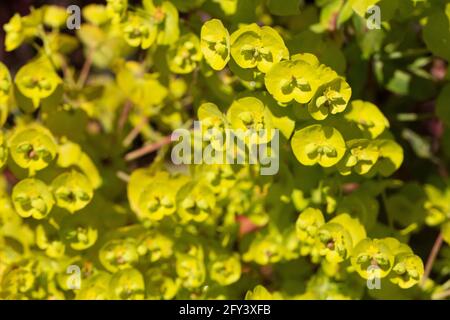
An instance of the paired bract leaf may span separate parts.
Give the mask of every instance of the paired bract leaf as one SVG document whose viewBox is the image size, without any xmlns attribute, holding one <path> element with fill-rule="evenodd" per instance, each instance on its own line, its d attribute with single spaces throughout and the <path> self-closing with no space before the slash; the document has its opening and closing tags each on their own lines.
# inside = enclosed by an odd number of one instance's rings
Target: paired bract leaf
<svg viewBox="0 0 450 320">
<path fill-rule="evenodd" d="M 355 100 L 350 103 L 343 115 L 345 119 L 356 125 L 358 129 L 362 131 L 364 137 L 369 138 L 375 138 L 379 136 L 385 129 L 389 127 L 389 122 L 380 110 L 373 104 L 369 102 L 365 102 L 360 100 Z"/>
<path fill-rule="evenodd" d="M 95 244 L 98 238 L 98 227 L 89 219 L 89 212 L 85 212 L 74 215 L 65 216 L 61 223 L 61 236 L 66 244 L 70 246 L 74 250 L 80 251 L 85 250 L 91 247 Z"/>
<path fill-rule="evenodd" d="M 390 281 L 395 284 L 397 284 L 401 288 L 406 289 L 410 288 L 416 284 L 419 283 L 424 273 L 424 266 L 422 260 L 411 252 L 412 253 L 401 253 L 396 256 L 395 263 L 390 277 Z"/>
<path fill-rule="evenodd" d="M 199 222 L 205 221 L 210 216 L 211 216 L 215 207 L 216 203 L 215 197 L 213 191 L 208 186 L 200 182 L 197 183 L 193 182 L 185 185 L 177 192 L 176 198 L 176 202 L 178 209 L 178 213 L 181 219 L 186 222 L 192 221 Z"/>
<path fill-rule="evenodd" d="M 301 60 L 282 61 L 273 65 L 273 66 L 267 73 L 265 79 L 265 85 L 270 94 L 278 101 L 282 103 L 287 103 L 294 100 L 300 103 L 308 103 L 314 95 L 319 85 L 319 81 L 318 74 L 315 67 L 303 59 Z"/>
<path fill-rule="evenodd" d="M 15 82 L 18 88 L 24 96 L 32 100 L 34 108 L 37 109 L 41 100 L 50 96 L 61 82 L 60 78 L 53 68 L 50 62 L 46 58 L 41 58 L 28 63 L 20 68 L 15 77 Z"/>
<path fill-rule="evenodd" d="M 112 276 L 109 284 L 109 288 L 113 299 L 130 300 L 144 300 L 145 287 L 144 278 L 142 274 L 137 269 L 131 268 L 129 269 L 121 270 L 117 272 Z"/>
<path fill-rule="evenodd" d="M 219 150 L 223 150 L 226 144 L 226 138 L 225 131 L 229 125 L 225 116 L 214 103 L 203 103 L 199 108 L 197 112 L 198 118 L 201 122 L 201 127 L 204 141 L 211 143 L 214 149 Z"/>
<path fill-rule="evenodd" d="M 378 239 L 364 239 L 355 246 L 351 259 L 352 265 L 359 274 L 365 279 L 373 278 L 375 276 L 382 278 L 387 276 L 391 270 L 394 264 L 395 254 L 394 254 L 386 241 Z"/>
<path fill-rule="evenodd" d="M 157 28 L 158 35 L 157 38 L 157 43 L 163 45 L 169 45 L 173 43 L 178 40 L 180 31 L 179 30 L 179 15 L 177 10 L 175 6 L 169 1 L 162 1 L 144 0 L 143 3 L 144 8 L 150 15 L 150 20 Z"/>
<path fill-rule="evenodd" d="M 145 72 L 141 65 L 135 62 L 126 62 L 120 69 L 117 75 L 117 82 L 122 90 L 131 100 L 135 104 L 146 108 L 149 105 L 158 105 L 165 99 L 168 94 L 168 90 L 157 80 L 157 75 L 148 73 Z"/>
<path fill-rule="evenodd" d="M 318 164 L 324 167 L 330 167 L 338 163 L 344 155 L 346 150 L 345 142 L 341 134 L 333 127 L 317 125 L 311 125 L 295 132 L 290 143 L 294 154 L 300 163 L 307 166 Z"/>
<path fill-rule="evenodd" d="M 312 117 L 317 120 L 324 120 L 330 113 L 332 115 L 343 112 L 347 106 L 351 96 L 351 89 L 347 82 L 341 77 L 337 77 L 337 78 L 328 83 L 322 84 L 317 90 L 314 96 L 308 104 L 308 110 Z"/>
<path fill-rule="evenodd" d="M 14 186 L 12 193 L 12 198 L 14 206 L 19 215 L 25 218 L 32 217 L 35 219 L 43 219 L 49 214 L 55 201 L 49 187 L 43 182 L 37 179 L 31 178 L 22 180 Z"/>
<path fill-rule="evenodd" d="M 40 126 L 35 125 L 31 126 L 21 127 L 17 128 L 8 141 L 11 157 L 18 166 L 29 170 L 30 175 L 34 175 L 36 171 L 46 168 L 54 159 L 57 153 L 57 146 L 53 136 L 47 129 Z"/>
<path fill-rule="evenodd" d="M 93 188 L 89 180 L 85 175 L 74 170 L 60 174 L 52 182 L 52 190 L 56 201 L 56 205 L 67 210 L 71 213 L 73 213 L 84 208 L 92 200 L 93 194 Z"/>
<path fill-rule="evenodd" d="M 182 36 L 170 47 L 167 53 L 166 57 L 168 65 L 171 71 L 178 74 L 185 74 L 193 72 L 197 67 L 202 58 L 200 42 L 197 36 L 193 33 L 189 33 Z"/>
<path fill-rule="evenodd" d="M 347 147 L 347 152 L 341 161 L 338 165 L 339 172 L 344 175 L 350 174 L 352 170 L 356 173 L 362 175 L 368 173 L 378 160 L 380 153 L 378 147 L 376 143 L 370 140 L 364 139 L 357 139 L 353 140 L 346 141 Z"/>
<path fill-rule="evenodd" d="M 122 28 L 125 41 L 132 47 L 139 47 L 143 49 L 147 49 L 155 42 L 157 34 L 157 30 L 156 26 L 151 23 L 148 18 L 143 15 L 137 14 L 130 14 L 127 19 L 123 24 Z"/>
<path fill-rule="evenodd" d="M 10 19 L 8 23 L 3 26 L 3 28 L 6 33 L 5 43 L 6 51 L 12 51 L 16 49 L 21 46 L 23 42 L 28 40 L 36 35 L 38 31 L 37 28 L 42 21 L 43 17 L 43 12 L 39 9 L 32 9 L 29 15 L 22 17 L 17 13 Z"/>
<path fill-rule="evenodd" d="M 348 258 L 352 251 L 353 247 L 352 237 L 346 228 L 341 225 L 341 224 L 330 222 L 325 224 L 319 229 L 318 234 L 319 254 L 325 257 L 328 262 L 334 263 L 338 263 L 343 261 Z"/>
<path fill-rule="evenodd" d="M 207 63 L 215 70 L 221 70 L 225 67 L 228 62 L 230 58 L 230 37 L 227 29 L 223 25 L 221 21 L 217 19 L 213 19 L 208 21 L 202 26 L 201 33 L 201 47 L 203 55 Z"/>
<path fill-rule="evenodd" d="M 255 144 L 266 143 L 272 139 L 273 131 L 273 125 L 270 112 L 261 100 L 255 97 L 246 97 L 235 100 L 228 110 L 227 115 L 228 121 L 236 132 L 240 138 L 244 139 L 248 143 Z"/>
<path fill-rule="evenodd" d="M 257 67 L 260 71 L 264 73 L 268 72 L 272 65 L 284 59 L 289 59 L 289 53 L 282 38 L 275 30 L 268 26 L 260 27 L 254 23 L 240 28 L 231 35 L 231 54 L 233 58 L 239 66 L 245 69 L 253 68 Z"/>
<path fill-rule="evenodd" d="M 373 141 L 373 143 L 377 148 L 379 153 L 379 157 L 377 162 L 371 171 L 376 172 L 386 177 L 391 175 L 398 169 L 399 169 L 403 161 L 404 156 L 402 147 L 393 140 L 382 139 Z"/>
<path fill-rule="evenodd" d="M 113 273 L 122 270 L 130 268 L 138 263 L 139 257 L 137 250 L 136 241 L 133 239 L 127 238 L 125 239 L 114 239 L 107 242 L 102 246 L 99 252 L 99 258 L 104 268 Z"/>
</svg>

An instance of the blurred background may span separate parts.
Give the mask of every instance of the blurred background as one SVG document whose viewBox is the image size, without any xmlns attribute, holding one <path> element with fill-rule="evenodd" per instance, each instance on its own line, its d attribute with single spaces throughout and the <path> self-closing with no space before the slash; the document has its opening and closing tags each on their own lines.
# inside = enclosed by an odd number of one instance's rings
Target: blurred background
<svg viewBox="0 0 450 320">
<path fill-rule="evenodd" d="M 106 3 L 106 0 L 0 0 L 0 60 L 13 69 L 23 64 L 23 62 L 31 58 L 34 54 L 29 46 L 22 46 L 12 52 L 5 52 L 4 41 L 5 33 L 3 29 L 4 24 L 6 24 L 15 13 L 19 13 L 21 15 L 25 15 L 29 13 L 31 6 L 38 7 L 47 4 L 52 4 L 67 7 L 71 5 L 78 5 L 82 7 L 90 3 Z M 129 3 L 133 4 L 141 0 L 130 0 Z"/>
</svg>

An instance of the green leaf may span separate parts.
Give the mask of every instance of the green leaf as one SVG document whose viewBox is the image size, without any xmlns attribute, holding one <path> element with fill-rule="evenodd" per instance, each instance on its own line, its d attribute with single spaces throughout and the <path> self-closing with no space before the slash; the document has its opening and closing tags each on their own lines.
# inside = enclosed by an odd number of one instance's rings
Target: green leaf
<svg viewBox="0 0 450 320">
<path fill-rule="evenodd" d="M 436 55 L 444 58 L 449 61 L 450 59 L 450 4 L 447 4 L 445 11 L 441 9 L 437 9 L 433 12 L 427 17 L 427 23 L 423 30 L 423 38 L 428 48 Z"/>
<path fill-rule="evenodd" d="M 303 0 L 286 0 L 282 1 L 272 0 L 267 0 L 267 6 L 271 14 L 281 16 L 291 16 L 296 15 L 300 13 L 300 5 L 303 4 Z"/>
</svg>

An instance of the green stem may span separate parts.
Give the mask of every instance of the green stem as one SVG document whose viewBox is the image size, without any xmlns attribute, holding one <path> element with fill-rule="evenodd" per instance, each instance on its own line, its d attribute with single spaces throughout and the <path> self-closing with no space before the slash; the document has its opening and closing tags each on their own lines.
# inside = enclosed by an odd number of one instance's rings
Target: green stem
<svg viewBox="0 0 450 320">
<path fill-rule="evenodd" d="M 437 237 L 432 248 L 428 258 L 425 266 L 425 270 L 424 274 L 422 278 L 421 285 L 422 289 L 425 286 L 426 282 L 427 278 L 428 279 L 432 269 L 435 260 L 442 245 L 443 241 L 442 233 L 440 232 Z"/>
</svg>

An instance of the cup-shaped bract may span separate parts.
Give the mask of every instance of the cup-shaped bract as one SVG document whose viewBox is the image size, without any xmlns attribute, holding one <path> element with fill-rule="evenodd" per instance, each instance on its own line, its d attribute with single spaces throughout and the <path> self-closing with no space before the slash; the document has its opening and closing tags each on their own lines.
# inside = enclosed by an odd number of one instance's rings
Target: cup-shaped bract
<svg viewBox="0 0 450 320">
<path fill-rule="evenodd" d="M 169 300 L 174 298 L 178 291 L 180 286 L 180 282 L 178 279 L 174 279 L 176 275 L 171 273 L 173 272 L 168 272 L 159 267 L 155 267 L 153 268 L 149 268 L 146 273 L 146 298 L 149 299 L 156 300 L 160 299 Z"/>
<path fill-rule="evenodd" d="M 137 13 L 127 15 L 127 20 L 123 22 L 122 26 L 122 30 L 125 41 L 132 47 L 139 47 L 144 50 L 149 48 L 155 41 L 157 36 L 157 28 L 145 15 Z"/>
<path fill-rule="evenodd" d="M 66 247 L 64 243 L 61 239 L 59 234 L 57 228 L 48 223 L 44 220 L 42 223 L 37 226 L 35 235 L 36 241 L 36 245 L 39 249 L 43 250 L 48 257 L 54 258 L 58 259 L 63 257 L 66 251 Z"/>
<path fill-rule="evenodd" d="M 166 259 L 172 256 L 173 254 L 174 239 L 160 232 L 149 232 L 144 235 L 139 241 L 137 249 L 140 256 L 148 261 L 152 263 L 158 261 L 162 259 Z"/>
<path fill-rule="evenodd" d="M 158 105 L 162 103 L 168 94 L 168 90 L 160 83 L 155 74 L 146 73 L 142 65 L 135 62 L 129 61 L 124 64 L 119 70 L 117 77 L 117 82 L 121 89 L 135 105 L 141 106 L 143 108 L 148 108 L 148 106 Z"/>
<path fill-rule="evenodd" d="M 169 215 L 175 213 L 177 207 L 176 200 L 176 196 L 178 189 L 182 186 L 178 186 L 170 180 L 160 180 L 149 184 L 143 189 L 139 198 L 138 211 L 138 216 L 142 219 L 148 219 L 154 221 L 158 221 Z"/>
<path fill-rule="evenodd" d="M 11 156 L 15 163 L 22 168 L 29 170 L 30 175 L 34 175 L 34 173 L 47 167 L 54 159 L 57 153 L 57 146 L 54 138 L 50 131 L 43 127 L 36 125 L 30 125 L 32 126 L 18 127 L 13 133 L 8 142 Z"/>
<path fill-rule="evenodd" d="M 320 209 L 310 208 L 306 208 L 298 217 L 296 223 L 296 233 L 300 241 L 305 241 L 315 238 L 317 234 L 320 227 L 325 224 L 325 220 L 323 215 Z"/>
<path fill-rule="evenodd" d="M 370 169 L 369 174 L 374 173 L 378 173 L 382 176 L 387 177 L 393 174 L 397 170 L 399 169 L 403 162 L 404 156 L 403 149 L 398 143 L 393 140 L 387 139 L 381 139 L 379 140 L 375 140 L 371 143 L 374 144 L 378 150 L 379 154 L 378 160 L 371 170 Z"/>
<path fill-rule="evenodd" d="M 94 189 L 99 188 L 102 184 L 102 178 L 100 173 L 98 169 L 92 159 L 82 150 L 81 146 L 73 142 L 61 139 L 58 148 L 58 152 L 57 165 L 63 168 L 68 168 L 74 166 L 80 169 L 86 176 L 90 181 Z"/>
<path fill-rule="evenodd" d="M 395 254 L 392 250 L 388 242 L 382 240 L 384 239 L 369 239 L 367 238 L 362 240 L 355 246 L 351 259 L 351 263 L 360 276 L 366 279 L 372 278 L 377 275 L 381 278 L 383 278 L 387 276 L 393 267 L 395 258 Z"/>
<path fill-rule="evenodd" d="M 109 284 L 111 279 L 111 275 L 107 272 L 103 271 L 99 271 L 99 272 L 91 276 L 85 280 L 81 282 L 82 286 L 76 293 L 75 300 L 103 300 L 110 299 L 111 295 L 109 289 Z"/>
<path fill-rule="evenodd" d="M 436 187 L 430 184 L 425 184 L 424 189 L 426 195 L 426 199 L 423 206 L 425 210 L 426 214 L 425 220 L 426 224 L 430 226 L 434 226 L 438 225 L 442 223 L 450 217 L 450 189 L 446 189 L 445 191 L 442 191 Z"/>
<path fill-rule="evenodd" d="M 157 43 L 163 45 L 169 45 L 173 43 L 178 40 L 180 31 L 179 30 L 179 15 L 177 9 L 171 1 L 165 1 L 143 0 L 143 5 L 146 12 L 150 14 L 150 19 L 157 28 L 158 35 L 157 38 Z"/>
<path fill-rule="evenodd" d="M 104 244 L 101 248 L 99 252 L 99 259 L 103 267 L 110 272 L 114 273 L 118 271 L 130 268 L 137 264 L 139 260 L 139 255 L 137 249 L 137 244 L 135 240 L 130 238 L 126 238 L 124 239 L 114 239 L 110 240 Z"/>
<path fill-rule="evenodd" d="M 241 27 L 231 35 L 231 54 L 233 58 L 240 67 L 246 69 L 255 68 L 264 73 L 268 72 L 272 65 L 284 59 L 289 59 L 289 52 L 285 45 L 283 40 L 276 30 L 268 26 L 259 27 L 257 24 L 251 24 L 246 26 Z"/>
<path fill-rule="evenodd" d="M 339 131 L 332 127 L 315 124 L 296 131 L 291 141 L 291 146 L 294 154 L 300 163 L 307 166 L 318 164 L 324 167 L 330 167 L 336 164 L 341 160 L 345 153 L 346 149 L 345 141 Z"/>
<path fill-rule="evenodd" d="M 252 290 L 247 291 L 245 298 L 245 300 L 272 300 L 274 299 L 274 295 L 268 291 L 265 287 L 261 285 L 258 285 Z"/>
<path fill-rule="evenodd" d="M 337 165 L 339 172 L 343 175 L 347 175 L 351 174 L 352 170 L 359 175 L 363 175 L 369 172 L 378 160 L 380 154 L 379 150 L 377 146 L 373 141 L 366 139 L 354 139 L 346 142 L 347 146 L 347 151 L 345 155 L 342 159 Z"/>
<path fill-rule="evenodd" d="M 176 197 L 177 211 L 183 222 L 188 222 L 192 221 L 199 222 L 205 221 L 210 215 L 212 215 L 216 205 L 216 200 L 213 191 L 204 182 L 198 181 L 194 181 L 183 185 L 179 191 L 178 190 Z"/>
<path fill-rule="evenodd" d="M 350 122 L 356 125 L 362 133 L 364 138 L 372 139 L 376 138 L 388 128 L 389 128 L 389 122 L 377 106 L 369 102 L 364 101 L 360 100 L 354 100 L 348 106 L 343 114 L 344 118 Z"/>
<path fill-rule="evenodd" d="M 204 282 L 206 278 L 206 268 L 204 262 L 204 255 L 203 250 L 200 246 L 196 246 L 196 250 L 191 250 L 187 253 L 181 252 L 177 252 L 176 257 L 176 273 L 180 280 L 183 287 L 190 289 L 197 288 L 201 286 Z"/>
<path fill-rule="evenodd" d="M 343 112 L 346 108 L 351 96 L 352 91 L 347 82 L 341 77 L 337 77 L 331 81 L 320 86 L 311 100 L 308 105 L 308 110 L 312 117 L 317 120 L 325 120 L 330 114 L 333 115 Z"/>
<path fill-rule="evenodd" d="M 61 230 L 60 228 L 61 237 L 65 243 L 69 245 L 73 250 L 81 251 L 86 250 L 91 247 L 96 243 L 98 236 L 98 228 L 93 220 L 89 215 L 90 212 L 86 212 L 75 215 L 69 215 L 64 217 L 61 223 Z"/>
<path fill-rule="evenodd" d="M 37 276 L 33 269 L 33 264 L 34 264 L 32 260 L 24 260 L 16 264 L 13 264 L 7 269 L 2 272 L 2 280 L 1 287 L 3 292 L 13 296 L 16 295 L 24 294 L 32 290 L 33 286 L 35 285 Z"/>
<path fill-rule="evenodd" d="M 121 270 L 113 274 L 109 283 L 109 289 L 113 299 L 128 300 L 143 300 L 145 296 L 145 285 L 144 278 L 140 271 L 133 268 Z"/>
<path fill-rule="evenodd" d="M 187 74 L 193 72 L 198 66 L 202 58 L 202 54 L 201 50 L 200 41 L 196 35 L 192 33 L 189 33 L 182 36 L 174 43 L 170 47 L 167 52 L 166 57 L 169 68 L 171 71 L 177 74 Z"/>
<path fill-rule="evenodd" d="M 411 253 L 402 253 L 397 255 L 395 259 L 395 263 L 390 274 L 390 281 L 398 286 L 403 289 L 407 289 L 419 283 L 424 273 L 424 266 L 422 261 L 420 257 Z"/>
<path fill-rule="evenodd" d="M 260 99 L 253 97 L 244 97 L 234 101 L 227 112 L 227 118 L 237 137 L 250 144 L 260 144 L 269 142 L 273 137 L 273 126 L 272 117 L 269 110 Z"/>
<path fill-rule="evenodd" d="M 304 104 L 309 102 L 317 91 L 320 81 L 316 68 L 304 59 L 298 59 L 296 60 L 288 60 L 279 62 L 273 65 L 271 69 L 267 73 L 265 79 L 265 85 L 269 93 L 280 103 L 288 103 L 294 100 L 300 103 Z"/>
<path fill-rule="evenodd" d="M 207 63 L 215 70 L 221 70 L 225 67 L 228 62 L 230 58 L 230 37 L 227 29 L 223 25 L 221 21 L 217 19 L 213 19 L 208 21 L 202 26 L 201 33 L 201 47 L 203 55 Z"/>
<path fill-rule="evenodd" d="M 236 173 L 231 164 L 217 164 L 215 165 L 206 165 L 203 169 L 203 175 L 205 180 L 209 185 L 209 186 L 219 200 L 227 198 L 230 191 L 236 183 Z"/>
<path fill-rule="evenodd" d="M 283 257 L 283 240 L 280 234 L 276 232 L 267 231 L 263 233 L 259 233 L 252 241 L 249 246 L 248 250 L 244 253 L 242 257 L 245 262 L 253 261 L 260 265 L 266 265 L 279 262 Z"/>
<path fill-rule="evenodd" d="M 203 138 L 204 141 L 210 143 L 212 147 L 216 150 L 223 150 L 225 146 L 226 142 L 226 133 L 225 131 L 228 127 L 228 123 L 226 117 L 219 109 L 216 104 L 210 103 L 203 103 L 199 108 L 197 112 L 199 121 L 201 122 L 201 126 Z"/>
<path fill-rule="evenodd" d="M 38 108 L 41 100 L 48 97 L 53 94 L 62 81 L 61 79 L 55 71 L 50 61 L 45 58 L 39 58 L 28 63 L 20 68 L 15 77 L 15 83 L 22 94 L 26 97 L 32 100 L 34 109 Z"/>
<path fill-rule="evenodd" d="M 228 254 L 214 254 L 211 258 L 210 264 L 208 269 L 210 274 L 211 279 L 215 281 L 219 284 L 223 286 L 227 286 L 238 281 L 241 276 L 241 267 L 240 258 L 238 254 L 226 255 Z"/>
<path fill-rule="evenodd" d="M 94 193 L 92 185 L 88 178 L 83 174 L 75 170 L 70 170 L 72 171 L 65 172 L 59 175 L 53 180 L 51 185 L 54 196 L 56 200 L 56 205 L 67 210 L 71 213 L 81 210 L 89 204 L 93 197 Z"/>
<path fill-rule="evenodd" d="M 328 262 L 334 263 L 338 263 L 342 262 L 348 258 L 353 248 L 353 244 L 352 237 L 346 227 L 345 227 L 338 223 L 328 222 L 321 227 L 318 232 L 317 237 L 317 244 L 320 255 L 325 257 Z"/>
<path fill-rule="evenodd" d="M 43 14 L 42 10 L 38 9 L 32 9 L 29 15 L 21 17 L 18 13 L 14 14 L 11 18 L 8 23 L 3 26 L 4 31 L 6 32 L 5 45 L 6 51 L 12 51 L 16 49 L 25 41 L 35 36 L 38 32 L 38 27 L 42 22 L 43 18 Z"/>
<path fill-rule="evenodd" d="M 351 237 L 353 246 L 358 243 L 362 240 L 366 238 L 367 234 L 365 229 L 358 218 L 352 217 L 348 213 L 343 213 L 336 216 L 328 222 L 331 223 L 339 224 L 346 229 L 350 236 Z M 350 248 L 349 255 L 353 254 Z"/>
<path fill-rule="evenodd" d="M 18 214 L 24 218 L 31 217 L 35 219 L 42 219 L 48 216 L 55 202 L 50 189 L 45 183 L 37 179 L 31 178 L 30 178 L 19 181 L 14 187 L 12 193 L 12 198 L 14 206 Z"/>
</svg>

